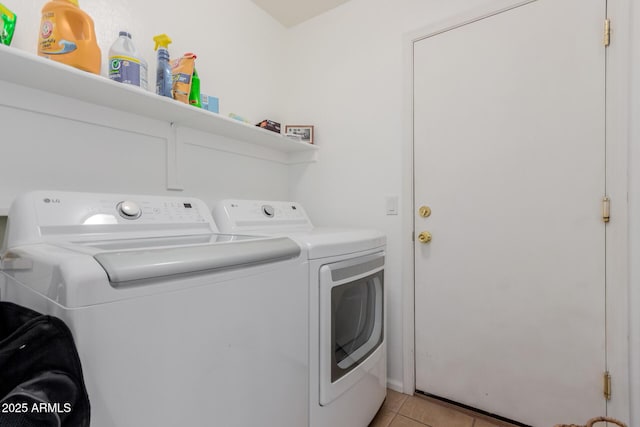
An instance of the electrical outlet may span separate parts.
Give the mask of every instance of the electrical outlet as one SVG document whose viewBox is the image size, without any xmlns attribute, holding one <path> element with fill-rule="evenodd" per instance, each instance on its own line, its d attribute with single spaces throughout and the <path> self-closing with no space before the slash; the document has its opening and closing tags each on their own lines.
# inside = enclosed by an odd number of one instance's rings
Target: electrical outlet
<svg viewBox="0 0 640 427">
<path fill-rule="evenodd" d="M 386 215 L 398 215 L 398 196 L 386 196 L 385 200 L 386 204 Z"/>
</svg>

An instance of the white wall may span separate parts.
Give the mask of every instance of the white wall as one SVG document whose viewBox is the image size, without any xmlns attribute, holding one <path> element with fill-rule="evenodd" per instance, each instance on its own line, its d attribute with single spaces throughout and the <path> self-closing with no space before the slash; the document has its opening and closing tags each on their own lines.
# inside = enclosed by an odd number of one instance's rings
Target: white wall
<svg viewBox="0 0 640 427">
<path fill-rule="evenodd" d="M 200 197 L 212 207 L 214 201 L 223 198 L 261 198 L 288 199 L 288 167 L 283 163 L 246 156 L 216 149 L 220 145 L 228 144 L 237 145 L 242 143 L 182 127 L 178 128 L 177 135 L 182 144 L 180 155 L 179 182 L 185 191 L 167 191 L 170 123 L 117 111 L 0 81 L 0 127 L 2 131 L 0 146 L 0 211 L 5 213 L 14 197 L 25 191 L 42 189 L 140 194 L 179 195 Z"/>
<path fill-rule="evenodd" d="M 346 4 L 291 29 L 288 40 L 289 58 L 293 60 L 289 69 L 286 116 L 300 124 L 314 124 L 316 128 L 316 142 L 322 149 L 319 163 L 292 171 L 292 193 L 310 212 L 315 223 L 325 225 L 335 224 L 378 228 L 388 235 L 388 251 L 386 271 L 389 358 L 388 365 L 389 385 L 401 390 L 403 378 L 402 348 L 403 344 L 402 311 L 402 247 L 410 236 L 402 234 L 402 212 L 397 216 L 386 216 L 385 211 L 385 195 L 401 197 L 403 176 L 411 172 L 402 170 L 404 65 L 403 42 L 405 34 L 462 12 L 478 4 L 464 0 L 441 1 L 433 0 L 400 0 L 392 2 L 381 0 L 352 0 Z"/>
<path fill-rule="evenodd" d="M 149 64 L 149 82 L 151 90 L 155 90 L 156 57 L 152 36 L 165 32 L 174 40 L 169 48 L 172 59 L 186 52 L 197 53 L 196 67 L 201 81 L 201 92 L 220 97 L 220 111 L 225 115 L 232 112 L 240 115 L 255 123 L 263 119 L 282 120 L 279 95 L 283 84 L 281 73 L 283 57 L 281 47 L 287 31 L 265 12 L 248 0 L 187 0 L 180 2 L 157 0 L 152 3 L 127 0 L 79 0 L 80 7 L 93 18 L 97 36 L 103 59 L 102 75 L 107 75 L 106 65 L 109 48 L 121 30 L 128 30 L 132 35 L 134 44 Z M 18 20 L 12 46 L 36 53 L 42 6 L 47 0 L 6 0 L 2 2 L 17 14 Z"/>
</svg>

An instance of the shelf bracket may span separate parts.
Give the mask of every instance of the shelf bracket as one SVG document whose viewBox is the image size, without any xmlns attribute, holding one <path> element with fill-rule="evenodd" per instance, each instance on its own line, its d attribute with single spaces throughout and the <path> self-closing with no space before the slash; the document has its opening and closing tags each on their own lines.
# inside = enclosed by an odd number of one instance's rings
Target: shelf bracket
<svg viewBox="0 0 640 427">
<path fill-rule="evenodd" d="M 168 134 L 167 141 L 167 190 L 171 190 L 180 191 L 185 190 L 180 180 L 181 160 L 182 148 L 177 136 L 177 125 L 173 122 L 171 122 Z"/>
<path fill-rule="evenodd" d="M 318 161 L 318 150 L 308 151 L 292 152 L 288 154 L 287 163 L 289 165 L 304 164 Z"/>
</svg>

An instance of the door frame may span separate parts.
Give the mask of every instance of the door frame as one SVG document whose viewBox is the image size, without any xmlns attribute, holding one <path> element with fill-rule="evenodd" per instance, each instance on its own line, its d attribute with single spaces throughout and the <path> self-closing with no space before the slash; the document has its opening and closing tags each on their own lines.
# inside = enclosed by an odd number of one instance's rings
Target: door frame
<svg viewBox="0 0 640 427">
<path fill-rule="evenodd" d="M 628 178 L 629 174 L 628 155 L 630 147 L 630 114 L 629 107 L 631 100 L 630 73 L 631 65 L 630 51 L 631 47 L 631 0 L 607 0 L 607 14 L 612 22 L 612 39 L 606 53 L 606 119 L 606 191 L 611 200 L 611 220 L 606 226 L 605 237 L 606 253 L 605 257 L 606 273 L 606 354 L 607 368 L 612 376 L 612 398 L 607 404 L 607 415 L 634 423 L 630 418 L 630 357 L 629 326 L 630 312 L 638 310 L 637 303 L 629 300 L 629 205 L 627 197 L 629 185 Z M 415 390 L 415 290 L 414 223 L 413 88 L 413 46 L 418 41 L 538 0 L 494 0 L 484 2 L 469 10 L 405 34 L 403 38 L 403 77 L 402 222 L 402 235 L 407 237 L 402 244 L 402 306 L 403 344 L 402 353 L 403 373 L 402 384 L 389 384 L 394 388 L 407 394 L 413 394 Z"/>
</svg>

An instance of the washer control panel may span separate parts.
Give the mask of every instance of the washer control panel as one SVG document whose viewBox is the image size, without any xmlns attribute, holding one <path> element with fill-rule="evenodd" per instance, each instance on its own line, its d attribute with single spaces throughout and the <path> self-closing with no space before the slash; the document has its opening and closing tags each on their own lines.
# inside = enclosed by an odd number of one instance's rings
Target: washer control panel
<svg viewBox="0 0 640 427">
<path fill-rule="evenodd" d="M 116 194 L 56 191 L 33 191 L 21 195 L 14 200 L 9 212 L 12 225 L 6 236 L 7 247 L 12 247 L 43 242 L 73 242 L 197 235 L 217 233 L 217 229 L 208 206 L 198 198 Z"/>
<path fill-rule="evenodd" d="M 192 198 L 163 197 L 159 196 L 141 196 L 58 192 L 44 193 L 38 194 L 34 201 L 40 226 L 119 224 L 130 224 L 134 223 L 145 224 L 183 224 L 212 222 L 208 207 L 200 200 Z"/>
</svg>

